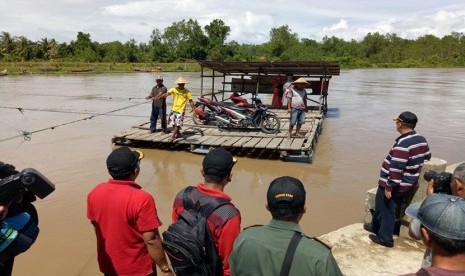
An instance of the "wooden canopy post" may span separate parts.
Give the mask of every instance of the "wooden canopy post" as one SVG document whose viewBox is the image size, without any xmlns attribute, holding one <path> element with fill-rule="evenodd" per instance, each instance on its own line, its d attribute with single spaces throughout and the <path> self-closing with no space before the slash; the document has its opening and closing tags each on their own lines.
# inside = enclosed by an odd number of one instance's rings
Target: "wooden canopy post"
<svg viewBox="0 0 465 276">
<path fill-rule="evenodd" d="M 202 97 L 204 93 L 203 92 L 203 87 L 204 71 L 204 67 L 205 66 L 201 65 L 201 81 L 200 79 L 201 83 L 201 95 Z"/>
<path fill-rule="evenodd" d="M 245 93 L 244 92 L 244 85 L 245 87 L 244 80 L 244 76 L 245 75 L 241 74 L 241 94 Z"/>
<path fill-rule="evenodd" d="M 217 101 L 217 100 L 216 96 L 214 92 L 215 86 L 215 70 L 212 70 L 212 89 L 211 93 L 212 93 L 211 99 Z"/>
<path fill-rule="evenodd" d="M 324 109 L 323 113 L 326 113 L 327 111 L 327 99 L 328 93 L 329 81 L 330 77 L 326 76 L 322 76 L 324 77 L 320 77 L 320 97 L 319 112 L 321 113 L 322 106 Z"/>
<path fill-rule="evenodd" d="M 257 97 L 259 90 L 260 76 L 260 72 L 258 72 L 257 77 L 256 88 L 255 92 L 252 96 L 252 99 L 258 98 Z"/>
<path fill-rule="evenodd" d="M 223 73 L 223 80 L 222 85 L 223 83 L 222 94 L 222 101 L 224 101 L 225 85 L 226 85 L 225 81 L 226 83 L 226 73 Z"/>
</svg>

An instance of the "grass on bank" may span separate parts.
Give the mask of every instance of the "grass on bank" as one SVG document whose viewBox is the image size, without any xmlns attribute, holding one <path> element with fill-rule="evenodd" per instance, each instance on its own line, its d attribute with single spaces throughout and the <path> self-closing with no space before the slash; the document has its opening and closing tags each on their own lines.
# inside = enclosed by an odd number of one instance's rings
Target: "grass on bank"
<svg viewBox="0 0 465 276">
<path fill-rule="evenodd" d="M 50 62 L 0 62 L 0 71 L 7 69 L 9 75 L 34 74 L 62 74 L 85 73 L 91 74 L 106 73 L 118 73 L 141 72 L 195 72 L 200 71 L 200 66 L 196 63 L 99 63 L 77 62 L 52 61 Z"/>
<path fill-rule="evenodd" d="M 4 61 L 0 61 L 0 72 L 6 69 L 9 75 L 44 74 L 73 74 L 78 73 L 82 74 L 117 73 L 144 72 L 200 72 L 201 69 L 198 63 L 194 62 L 152 63 L 126 63 L 104 62 L 80 62 L 58 61 L 38 61 L 34 62 Z M 436 63 L 424 63 L 414 60 L 409 59 L 399 63 L 371 63 L 367 61 L 341 61 L 341 69 L 383 68 L 457 68 L 457 66 L 448 66 L 448 64 Z M 461 68 L 464 66 L 458 66 Z"/>
</svg>

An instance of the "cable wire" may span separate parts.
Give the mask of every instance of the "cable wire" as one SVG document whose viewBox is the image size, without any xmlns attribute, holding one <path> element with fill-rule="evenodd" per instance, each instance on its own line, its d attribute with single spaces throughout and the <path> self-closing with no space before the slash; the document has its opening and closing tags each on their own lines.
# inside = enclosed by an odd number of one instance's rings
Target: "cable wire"
<svg viewBox="0 0 465 276">
<path fill-rule="evenodd" d="M 67 125 L 82 121 L 89 120 L 99 116 L 107 115 L 115 112 L 120 111 L 141 105 L 149 102 L 146 101 L 131 105 L 117 109 L 102 113 L 94 114 L 90 116 L 83 118 L 71 121 L 56 125 L 37 130 L 31 131 L 20 130 L 19 133 L 21 134 L 6 138 L 0 140 L 0 142 L 2 142 L 21 137 L 26 141 L 30 141 L 31 139 L 32 134 L 40 132 L 47 130 L 52 130 L 58 127 Z M 22 114 L 24 109 L 20 108 L 11 108 L 14 109 L 18 109 Z"/>
</svg>

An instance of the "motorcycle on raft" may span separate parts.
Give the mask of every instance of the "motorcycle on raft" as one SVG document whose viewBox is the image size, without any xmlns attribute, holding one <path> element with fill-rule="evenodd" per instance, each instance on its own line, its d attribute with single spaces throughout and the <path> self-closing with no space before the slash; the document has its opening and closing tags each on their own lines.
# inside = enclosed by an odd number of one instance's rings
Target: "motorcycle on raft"
<svg viewBox="0 0 465 276">
<path fill-rule="evenodd" d="M 270 134 L 279 132 L 280 128 L 280 121 L 275 113 L 268 111 L 267 107 L 257 98 L 253 98 L 254 108 L 249 108 L 246 100 L 241 97 L 235 92 L 230 98 L 234 103 L 231 105 L 214 101 L 204 97 L 200 97 L 196 103 L 196 107 L 194 111 L 193 118 L 194 123 L 204 125 L 210 124 L 211 122 L 215 122 L 218 127 L 222 129 L 227 128 L 244 128 L 251 127 L 260 128 L 262 132 Z"/>
</svg>

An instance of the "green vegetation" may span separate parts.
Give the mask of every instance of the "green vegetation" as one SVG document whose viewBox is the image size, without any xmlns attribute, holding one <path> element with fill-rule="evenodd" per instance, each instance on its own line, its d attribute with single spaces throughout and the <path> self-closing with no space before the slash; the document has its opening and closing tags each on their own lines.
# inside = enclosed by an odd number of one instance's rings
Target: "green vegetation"
<svg viewBox="0 0 465 276">
<path fill-rule="evenodd" d="M 167 72 L 200 71 L 200 67 L 197 63 L 191 62 L 155 63 L 157 62 L 145 63 L 127 63 L 105 62 L 72 62 L 56 60 L 51 61 L 16 61 L 4 62 L 0 61 L 0 70 L 7 69 L 8 73 L 13 75 L 24 74 L 58 74 L 81 73 L 110 73 L 143 72 L 151 72 L 156 73 L 160 71 Z M 158 68 L 162 70 L 157 70 Z"/>
<path fill-rule="evenodd" d="M 286 61 L 303 60 L 340 61 L 343 68 L 392 67 L 396 68 L 423 67 L 465 67 L 465 34 L 455 32 L 441 38 L 430 35 L 426 35 L 413 40 L 401 38 L 394 34 L 369 33 L 360 41 L 352 40 L 348 41 L 335 37 L 324 37 L 321 42 L 306 38 L 301 38 L 286 25 L 271 29 L 269 41 L 260 45 L 242 44 L 235 41 L 225 42 L 231 30 L 222 20 L 216 19 L 202 28 L 196 20 L 189 19 L 173 23 L 162 31 L 154 29 L 148 43 L 137 43 L 132 39 L 124 43 L 117 41 L 102 43 L 92 41 L 89 34 L 79 32 L 75 40 L 68 43 L 59 43 L 54 39 L 44 38 L 36 42 L 31 41 L 23 36 L 16 37 L 7 32 L 0 32 L 0 70 L 6 68 L 12 73 L 30 72 L 35 73 L 99 72 L 127 72 L 135 69 L 148 70 L 162 69 L 164 71 L 194 71 L 199 69 L 194 60 L 237 61 Z"/>
</svg>

